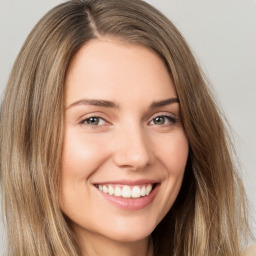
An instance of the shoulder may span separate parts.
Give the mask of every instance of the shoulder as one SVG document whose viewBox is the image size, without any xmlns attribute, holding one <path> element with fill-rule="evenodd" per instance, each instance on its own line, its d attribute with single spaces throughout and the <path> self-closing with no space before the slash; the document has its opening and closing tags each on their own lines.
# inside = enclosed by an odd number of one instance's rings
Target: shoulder
<svg viewBox="0 0 256 256">
<path fill-rule="evenodd" d="M 244 256 L 256 256 L 256 243 L 253 244 L 246 249 L 244 253 Z"/>
</svg>

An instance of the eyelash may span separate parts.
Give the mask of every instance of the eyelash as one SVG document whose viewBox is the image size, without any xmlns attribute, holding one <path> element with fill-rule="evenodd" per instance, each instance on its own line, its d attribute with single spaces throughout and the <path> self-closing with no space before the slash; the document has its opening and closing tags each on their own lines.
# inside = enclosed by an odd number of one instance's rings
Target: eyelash
<svg viewBox="0 0 256 256">
<path fill-rule="evenodd" d="M 82 120 L 79 124 L 88 126 L 92 128 L 96 128 L 105 124 L 99 124 L 101 125 L 97 124 L 92 124 L 86 123 L 90 121 L 90 119 L 97 119 L 100 123 L 100 120 L 103 120 L 106 124 L 107 122 L 104 118 L 97 116 L 92 116 L 90 117 L 89 117 L 85 119 Z"/>
<path fill-rule="evenodd" d="M 89 127 L 94 129 L 99 128 L 104 125 L 107 124 L 107 121 L 103 118 L 99 116 L 92 116 L 82 120 L 79 124 L 82 125 L 89 126 Z M 168 126 L 173 125 L 179 120 L 175 118 L 168 115 L 158 115 L 151 119 L 151 121 L 147 123 L 149 124 L 154 121 L 158 118 L 163 118 L 165 119 L 163 124 L 153 124 L 151 125 L 162 126 Z M 96 124 L 89 124 L 90 119 L 97 119 L 98 123 Z M 99 124 L 103 119 L 104 124 Z M 170 121 L 166 124 L 166 120 Z"/>
<path fill-rule="evenodd" d="M 159 124 L 161 125 L 165 125 L 163 126 L 169 125 L 173 125 L 179 120 L 175 118 L 168 115 L 159 115 L 155 117 L 148 123 L 150 123 L 157 119 L 158 118 L 165 118 L 166 121 L 166 118 L 169 122 L 168 124 L 164 123 L 165 124 Z M 154 124 L 157 125 L 158 127 L 158 124 Z"/>
</svg>

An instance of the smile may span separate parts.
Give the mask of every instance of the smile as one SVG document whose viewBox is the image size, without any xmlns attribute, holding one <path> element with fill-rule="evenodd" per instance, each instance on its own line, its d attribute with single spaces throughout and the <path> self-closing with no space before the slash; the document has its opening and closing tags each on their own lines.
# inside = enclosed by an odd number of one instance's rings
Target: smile
<svg viewBox="0 0 256 256">
<path fill-rule="evenodd" d="M 161 183 L 151 180 L 143 180 L 131 181 L 123 180 L 121 181 L 110 182 L 100 183 L 95 183 L 94 186 L 99 193 L 100 196 L 99 201 L 101 197 L 116 207 L 123 210 L 128 211 L 141 210 L 151 205 L 158 192 Z"/>
<path fill-rule="evenodd" d="M 133 186 L 127 185 L 107 184 L 102 185 L 100 184 L 95 186 L 104 193 L 112 196 L 126 198 L 138 198 L 147 196 L 151 193 L 154 184 L 137 185 Z"/>
</svg>

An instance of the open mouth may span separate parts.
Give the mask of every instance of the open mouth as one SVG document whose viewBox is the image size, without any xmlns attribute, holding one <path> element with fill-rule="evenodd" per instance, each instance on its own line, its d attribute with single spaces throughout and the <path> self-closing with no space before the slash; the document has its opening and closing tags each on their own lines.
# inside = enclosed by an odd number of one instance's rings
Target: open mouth
<svg viewBox="0 0 256 256">
<path fill-rule="evenodd" d="M 136 185 L 132 186 L 128 185 L 112 184 L 95 184 L 96 187 L 101 191 L 106 194 L 117 197 L 126 198 L 135 198 L 133 199 L 144 197 L 150 195 L 152 191 L 153 191 L 157 184 L 155 183 L 153 183 L 151 184 Z"/>
</svg>

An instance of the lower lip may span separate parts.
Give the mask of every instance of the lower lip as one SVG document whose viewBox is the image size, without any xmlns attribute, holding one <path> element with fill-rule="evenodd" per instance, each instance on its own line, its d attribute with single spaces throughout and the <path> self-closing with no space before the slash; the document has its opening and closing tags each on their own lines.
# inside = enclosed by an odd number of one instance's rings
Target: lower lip
<svg viewBox="0 0 256 256">
<path fill-rule="evenodd" d="M 157 193 L 159 186 L 159 184 L 157 184 L 148 196 L 146 196 L 138 198 L 126 198 L 113 196 L 105 193 L 99 190 L 98 190 L 105 199 L 119 208 L 126 210 L 139 210 L 144 208 L 150 205 L 153 201 Z"/>
</svg>

